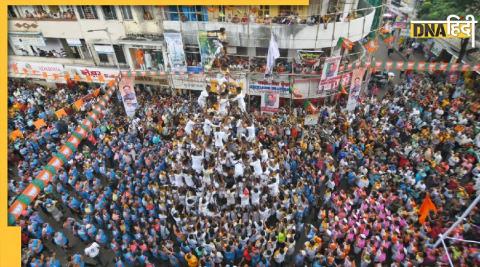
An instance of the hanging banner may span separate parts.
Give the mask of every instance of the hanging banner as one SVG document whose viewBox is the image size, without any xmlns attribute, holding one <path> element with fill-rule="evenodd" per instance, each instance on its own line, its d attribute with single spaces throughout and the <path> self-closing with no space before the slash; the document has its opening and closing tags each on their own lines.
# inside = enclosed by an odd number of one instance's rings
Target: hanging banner
<svg viewBox="0 0 480 267">
<path fill-rule="evenodd" d="M 321 79 L 322 80 L 324 80 L 332 78 L 336 76 L 337 76 L 340 63 L 341 59 L 341 57 L 331 57 L 325 59 L 325 64 L 324 62 L 323 69 Z"/>
<path fill-rule="evenodd" d="M 274 91 L 282 95 L 282 97 L 289 97 L 290 95 L 289 91 L 290 87 L 290 83 L 286 82 L 280 82 L 270 81 L 272 82 L 262 80 L 254 83 L 250 83 L 249 86 L 249 93 L 259 95 L 263 92 L 272 92 Z"/>
<path fill-rule="evenodd" d="M 223 46 L 219 40 L 216 32 L 198 31 L 198 42 L 201 59 L 202 66 L 207 70 L 211 69 L 215 58 L 222 52 Z"/>
<path fill-rule="evenodd" d="M 304 121 L 304 125 L 314 125 L 318 124 L 319 117 L 320 113 L 315 113 L 317 114 L 310 114 L 306 115 Z"/>
<path fill-rule="evenodd" d="M 32 33 L 27 32 L 23 33 L 9 33 L 9 40 L 11 44 L 11 45 L 21 47 L 31 47 L 29 46 L 38 47 L 44 47 L 46 46 L 45 39 L 44 39 L 42 34 L 40 33 Z"/>
<path fill-rule="evenodd" d="M 205 89 L 207 84 L 206 80 L 206 76 L 203 74 L 190 74 L 186 75 L 172 75 L 172 80 L 174 89 L 180 89 L 195 90 L 200 91 Z"/>
<path fill-rule="evenodd" d="M 138 105 L 132 78 L 131 77 L 127 77 L 123 76 L 119 84 L 119 88 L 122 99 L 124 105 L 125 111 L 128 117 L 133 117 L 135 113 L 135 111 Z"/>
<path fill-rule="evenodd" d="M 297 53 L 297 60 L 296 58 L 297 63 L 301 65 L 304 72 L 319 72 L 321 68 L 322 57 L 323 51 L 320 50 L 316 51 L 298 50 Z"/>
<path fill-rule="evenodd" d="M 336 91 L 339 87 L 340 85 L 344 87 L 346 87 L 350 85 L 351 80 L 352 72 L 349 72 L 342 75 L 338 75 L 332 78 L 325 80 L 321 80 L 319 83 L 317 94 L 320 97 L 328 96 L 332 94 L 336 93 Z"/>
<path fill-rule="evenodd" d="M 172 71 L 177 72 L 186 72 L 187 68 L 184 49 L 183 45 L 182 36 L 180 33 L 164 33 L 164 37 L 167 45 L 168 57 L 169 64 Z"/>
<path fill-rule="evenodd" d="M 262 95 L 261 102 L 261 112 L 265 112 L 270 113 L 278 112 L 279 107 L 280 97 L 279 93 L 273 92 L 267 92 Z"/>
<path fill-rule="evenodd" d="M 363 77 L 366 69 L 364 68 L 359 68 L 355 70 L 354 70 L 352 74 L 352 77 L 350 86 L 349 97 L 347 103 L 347 108 L 346 106 L 348 112 L 354 111 L 359 101 Z"/>
<path fill-rule="evenodd" d="M 54 74 L 60 74 L 64 72 L 64 68 L 62 64 L 48 63 L 23 62 L 20 61 L 10 60 L 8 65 L 9 69 L 9 76 L 17 72 L 21 73 L 23 75 L 27 75 L 27 77 L 35 77 L 37 78 L 41 76 L 48 82 L 62 82 L 53 78 Z"/>
</svg>

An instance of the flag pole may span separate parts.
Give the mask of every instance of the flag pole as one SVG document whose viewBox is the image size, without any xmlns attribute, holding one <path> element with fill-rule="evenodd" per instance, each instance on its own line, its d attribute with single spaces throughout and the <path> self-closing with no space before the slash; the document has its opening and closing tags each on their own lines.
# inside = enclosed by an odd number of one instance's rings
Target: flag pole
<svg viewBox="0 0 480 267">
<path fill-rule="evenodd" d="M 444 242 L 444 238 L 448 236 L 463 220 L 480 201 L 480 194 L 477 194 L 477 196 L 473 202 L 470 205 L 464 212 L 457 220 L 444 234 L 440 235 L 438 240 L 434 243 L 433 247 L 436 248 L 439 244 Z"/>
</svg>

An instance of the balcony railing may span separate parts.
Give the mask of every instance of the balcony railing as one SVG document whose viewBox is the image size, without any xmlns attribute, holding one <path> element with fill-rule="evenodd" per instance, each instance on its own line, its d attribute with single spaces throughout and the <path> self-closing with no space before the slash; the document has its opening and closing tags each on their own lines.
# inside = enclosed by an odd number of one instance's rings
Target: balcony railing
<svg viewBox="0 0 480 267">
<path fill-rule="evenodd" d="M 272 32 L 276 37 L 279 48 L 288 49 L 306 49 L 330 47 L 334 47 L 337 43 L 340 37 L 347 38 L 354 42 L 359 41 L 371 32 L 371 28 L 374 20 L 375 8 L 367 5 L 367 7 L 355 10 L 345 17 L 343 13 L 328 14 L 322 17 L 318 16 L 310 16 L 306 18 L 302 18 L 291 16 L 274 18 L 276 20 L 270 20 L 266 23 L 258 23 L 259 21 L 244 23 L 221 22 L 211 21 L 164 21 L 164 31 L 168 31 L 181 32 L 186 44 L 197 44 L 197 39 L 198 31 L 213 31 L 222 28 L 226 28 L 228 44 L 232 46 L 253 47 L 267 47 Z"/>
</svg>

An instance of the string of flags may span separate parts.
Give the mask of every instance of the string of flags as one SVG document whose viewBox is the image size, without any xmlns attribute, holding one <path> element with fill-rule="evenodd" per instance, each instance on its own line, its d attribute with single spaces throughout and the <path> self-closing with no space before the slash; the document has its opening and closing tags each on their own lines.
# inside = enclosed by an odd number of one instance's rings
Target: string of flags
<svg viewBox="0 0 480 267">
<path fill-rule="evenodd" d="M 87 116 L 77 127 L 64 144 L 56 153 L 53 153 L 52 157 L 36 177 L 15 200 L 11 205 L 8 212 L 8 221 L 9 225 L 14 225 L 16 220 L 20 217 L 27 207 L 52 180 L 62 166 L 67 163 L 76 151 L 81 141 L 89 136 L 94 126 L 103 116 L 106 109 L 106 105 L 115 91 L 115 87 L 111 86 L 106 93 L 92 108 L 92 109 Z"/>
<path fill-rule="evenodd" d="M 440 71 L 446 72 L 457 71 L 465 72 L 468 71 L 480 71 L 480 64 L 471 65 L 467 63 L 425 62 L 427 61 L 402 61 L 380 60 L 372 59 L 370 62 L 368 58 L 363 60 L 339 66 L 339 71 L 351 71 L 359 67 L 371 67 L 378 71 L 404 70 L 427 71 L 431 72 Z M 173 75 L 206 74 L 205 72 L 186 72 L 164 71 L 135 71 L 129 70 L 127 71 L 121 71 L 121 75 L 132 77 L 159 76 Z M 63 81 L 67 78 L 70 79 L 68 74 L 64 75 L 59 73 L 55 74 L 39 75 L 39 73 L 32 72 L 28 71 L 23 73 L 26 77 L 30 75 L 37 78 L 51 79 L 59 81 Z M 375 52 L 378 48 L 378 41 L 372 40 L 365 45 L 365 47 L 369 53 Z M 81 76 L 75 75 L 74 81 L 93 81 L 90 75 Z M 318 75 L 318 72 L 305 72 L 295 75 Z M 109 86 L 113 85 L 115 81 L 110 79 Z M 250 71 L 251 74 L 261 74 L 263 73 Z M 287 73 L 282 73 L 278 75 L 291 75 Z M 98 81 L 102 80 L 106 80 L 98 78 Z"/>
<path fill-rule="evenodd" d="M 78 99 L 70 106 L 77 111 L 81 109 L 84 105 L 86 100 L 87 102 L 89 98 L 97 97 L 100 93 L 100 88 L 97 88 L 91 93 Z M 20 129 L 15 129 L 17 130 L 12 131 L 9 136 L 10 140 L 14 141 L 19 138 L 23 138 L 25 137 L 23 133 Z M 47 121 L 46 123 L 44 119 L 38 119 L 33 122 L 33 124 L 36 130 L 40 130 L 41 128 L 48 127 Z M 58 120 L 68 115 L 65 109 L 68 107 L 64 107 L 54 112 L 55 115 Z M 18 103 L 15 105 L 14 106 L 18 105 Z"/>
</svg>

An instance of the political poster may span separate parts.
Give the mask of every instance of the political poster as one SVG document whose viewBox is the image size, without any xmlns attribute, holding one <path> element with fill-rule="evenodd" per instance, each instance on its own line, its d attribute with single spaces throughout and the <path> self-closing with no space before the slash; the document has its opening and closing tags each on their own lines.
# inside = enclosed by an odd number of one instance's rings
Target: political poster
<svg viewBox="0 0 480 267">
<path fill-rule="evenodd" d="M 132 78 L 124 76 L 121 80 L 119 84 L 119 90 L 121 95 L 122 101 L 124 105 L 125 111 L 128 117 L 133 117 L 135 113 L 135 111 L 138 106 L 134 87 Z"/>
<path fill-rule="evenodd" d="M 359 102 L 362 84 L 362 80 L 366 69 L 364 68 L 360 68 L 353 71 L 350 85 L 349 97 L 347 102 L 347 106 L 346 108 L 348 112 L 354 111 L 356 107 Z"/>
<path fill-rule="evenodd" d="M 306 50 L 298 50 L 297 52 L 297 56 L 296 60 L 299 65 L 301 65 L 302 69 L 303 70 L 307 72 L 319 72 L 321 68 L 322 57 L 323 51 L 319 50 L 312 50 L 314 51 Z"/>
<path fill-rule="evenodd" d="M 335 93 L 336 91 L 339 87 L 339 85 L 341 85 L 345 87 L 349 87 L 350 85 L 352 73 L 353 72 L 349 72 L 342 75 L 338 75 L 332 78 L 325 80 L 321 80 L 319 83 L 318 87 L 317 96 L 321 97 L 328 96 Z"/>
<path fill-rule="evenodd" d="M 321 79 L 322 80 L 333 78 L 336 76 L 337 76 L 340 63 L 341 59 L 341 57 L 331 57 L 325 59 L 325 64 L 324 62 L 323 69 Z"/>
<path fill-rule="evenodd" d="M 198 40 L 199 48 L 201 59 L 202 66 L 207 70 L 211 69 L 214 61 L 216 57 L 222 53 L 223 46 L 221 42 L 218 38 L 217 31 L 198 31 Z"/>
<path fill-rule="evenodd" d="M 184 49 L 183 45 L 182 36 L 180 33 L 164 33 L 164 37 L 167 45 L 168 58 L 168 62 L 172 71 L 177 72 L 187 72 L 187 66 L 186 62 Z"/>
<path fill-rule="evenodd" d="M 261 104 L 261 112 L 271 113 L 278 112 L 279 108 L 280 97 L 279 93 L 273 92 L 266 92 L 262 95 Z"/>
</svg>

